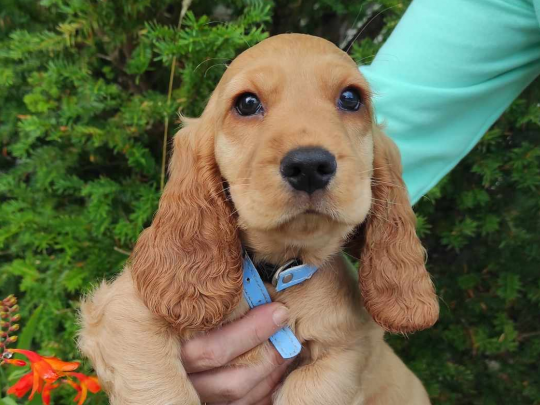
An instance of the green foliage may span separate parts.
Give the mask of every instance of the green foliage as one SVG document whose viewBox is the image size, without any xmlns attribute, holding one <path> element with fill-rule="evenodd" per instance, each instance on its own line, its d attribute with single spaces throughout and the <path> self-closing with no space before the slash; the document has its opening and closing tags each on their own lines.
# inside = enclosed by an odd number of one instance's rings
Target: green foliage
<svg viewBox="0 0 540 405">
<path fill-rule="evenodd" d="M 66 0 L 0 0 L 0 297 L 12 293 L 19 295 L 24 324 L 38 307 L 42 308 L 34 333 L 34 350 L 75 360 L 78 299 L 100 279 L 113 277 L 122 267 L 140 231 L 149 224 L 158 202 L 165 116 L 171 120 L 169 138 L 178 126 L 177 111 L 193 117 L 199 114 L 228 62 L 237 54 L 272 33 L 295 31 L 323 35 L 345 48 L 354 43 L 350 54 L 359 62 L 368 63 L 410 2 L 397 0 L 365 1 L 306 0 L 299 2 L 242 0 L 194 1 L 178 29 L 181 0 L 124 0 L 120 1 Z M 490 130 L 470 155 L 417 205 L 420 233 L 429 251 L 429 267 L 441 297 L 441 319 L 434 328 L 407 338 L 392 336 L 388 340 L 425 383 L 435 404 L 505 404 L 540 404 L 540 379 L 536 364 L 540 354 L 540 335 L 537 315 L 540 311 L 540 285 L 537 274 L 540 257 L 540 161 L 539 134 L 540 128 L 539 85 L 534 83 Z M 171 66 L 176 56 L 175 80 L 170 104 L 166 101 Z M 54 404 L 69 404 L 71 392 L 53 397 Z M 107 404 L 104 396 L 95 396 L 90 403 Z M 0 374 L 0 391 L 7 383 L 5 374 Z M 12 405 L 12 399 L 0 399 L 0 403 Z"/>
<path fill-rule="evenodd" d="M 17 348 L 18 349 L 30 350 L 38 322 L 39 322 L 42 310 L 41 304 L 32 314 L 28 320 L 25 324 L 25 328 L 20 334 L 18 341 Z"/>
</svg>

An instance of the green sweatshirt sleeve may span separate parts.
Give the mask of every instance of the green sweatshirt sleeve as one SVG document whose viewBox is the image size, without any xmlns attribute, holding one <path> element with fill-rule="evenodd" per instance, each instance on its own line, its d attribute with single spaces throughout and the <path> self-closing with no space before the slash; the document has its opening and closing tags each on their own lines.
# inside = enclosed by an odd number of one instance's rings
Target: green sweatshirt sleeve
<svg viewBox="0 0 540 405">
<path fill-rule="evenodd" d="M 374 104 L 379 122 L 386 124 L 386 132 L 395 140 L 402 154 L 404 175 L 412 203 L 416 202 L 434 186 L 469 152 L 506 108 L 540 72 L 540 0 L 414 0 L 390 37 L 380 50 L 372 64 L 360 68 L 374 90 Z"/>
</svg>

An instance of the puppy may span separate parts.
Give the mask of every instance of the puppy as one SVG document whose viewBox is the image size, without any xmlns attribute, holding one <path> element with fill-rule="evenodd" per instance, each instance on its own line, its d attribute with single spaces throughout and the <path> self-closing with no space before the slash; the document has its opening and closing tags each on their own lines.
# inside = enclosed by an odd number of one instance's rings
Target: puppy
<svg viewBox="0 0 540 405">
<path fill-rule="evenodd" d="M 265 263 L 279 266 L 293 258 L 320 268 L 311 279 L 279 293 L 267 283 L 272 298 L 290 308 L 290 326 L 304 348 L 273 399 L 276 405 L 380 404 L 429 404 L 429 399 L 419 380 L 410 372 L 383 340 L 384 331 L 407 333 L 430 327 L 438 318 L 438 304 L 432 283 L 424 267 L 425 253 L 415 233 L 415 220 L 402 179 L 399 152 L 391 140 L 376 126 L 368 85 L 352 59 L 328 41 L 307 35 L 287 34 L 269 38 L 241 54 L 227 69 L 200 118 L 189 120 L 175 138 L 169 178 L 152 225 L 142 233 L 127 267 L 113 283 L 104 283 L 81 304 L 82 322 L 80 349 L 90 358 L 113 405 L 168 405 L 201 404 L 181 363 L 179 354 L 183 341 L 238 318 L 250 310 L 242 296 L 242 248 L 248 249 L 256 266 Z M 346 250 L 360 260 L 358 279 L 349 272 L 341 251 Z M 238 364 L 258 362 L 268 343 L 237 359 Z"/>
</svg>

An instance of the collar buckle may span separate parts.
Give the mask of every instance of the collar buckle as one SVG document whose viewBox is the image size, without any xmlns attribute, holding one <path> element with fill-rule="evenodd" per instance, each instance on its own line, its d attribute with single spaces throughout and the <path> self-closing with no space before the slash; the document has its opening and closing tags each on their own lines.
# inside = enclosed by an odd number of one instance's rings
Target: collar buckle
<svg viewBox="0 0 540 405">
<path fill-rule="evenodd" d="M 279 279 L 280 279 L 280 274 L 284 271 L 289 269 L 293 267 L 293 265 L 297 264 L 297 260 L 295 259 L 291 259 L 277 269 L 274 274 L 272 278 L 272 286 L 277 287 Z M 294 276 L 291 274 L 285 276 L 283 281 L 286 283 L 290 282 Z"/>
<path fill-rule="evenodd" d="M 305 264 L 297 264 L 297 261 L 293 259 L 282 266 L 277 270 L 272 280 L 272 284 L 278 293 L 288 288 L 299 284 L 312 277 L 318 269 L 317 267 Z"/>
</svg>

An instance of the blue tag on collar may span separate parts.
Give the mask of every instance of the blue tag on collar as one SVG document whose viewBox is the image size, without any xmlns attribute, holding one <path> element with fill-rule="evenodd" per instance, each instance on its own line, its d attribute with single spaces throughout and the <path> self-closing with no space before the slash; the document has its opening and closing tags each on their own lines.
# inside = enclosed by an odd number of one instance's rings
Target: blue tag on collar
<svg viewBox="0 0 540 405">
<path fill-rule="evenodd" d="M 272 302 L 270 296 L 252 261 L 247 254 L 244 254 L 243 269 L 243 285 L 244 297 L 251 308 Z M 269 338 L 271 342 L 284 359 L 292 358 L 299 354 L 301 350 L 301 345 L 297 338 L 289 327 L 284 327 Z"/>
<path fill-rule="evenodd" d="M 318 269 L 318 267 L 305 264 L 292 267 L 279 271 L 274 275 L 273 282 L 274 286 L 278 292 L 282 291 L 288 288 L 301 283 L 308 279 L 310 279 L 313 275 Z"/>
</svg>

